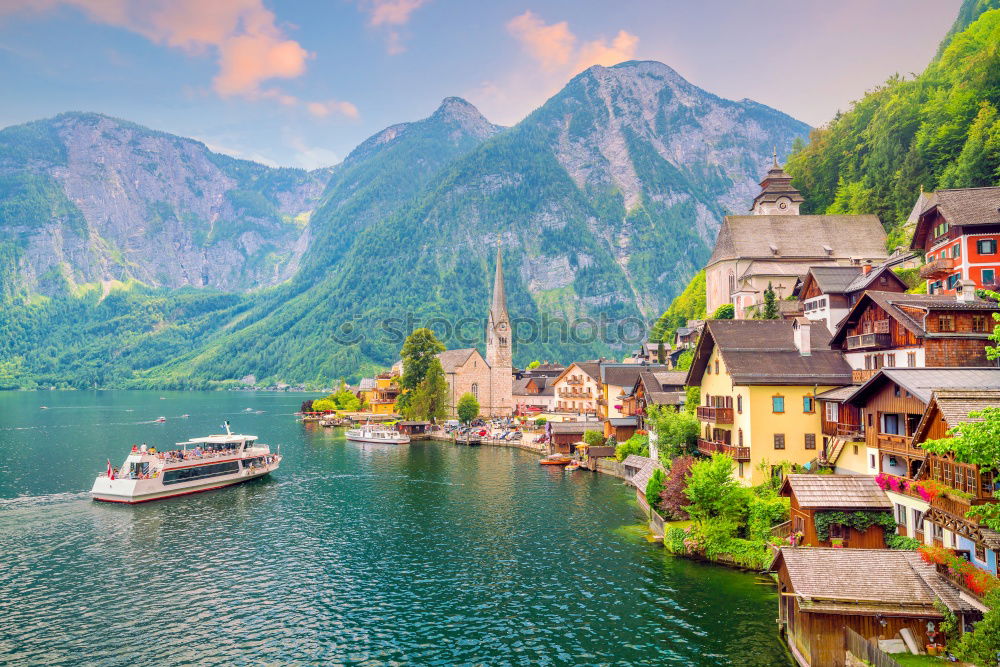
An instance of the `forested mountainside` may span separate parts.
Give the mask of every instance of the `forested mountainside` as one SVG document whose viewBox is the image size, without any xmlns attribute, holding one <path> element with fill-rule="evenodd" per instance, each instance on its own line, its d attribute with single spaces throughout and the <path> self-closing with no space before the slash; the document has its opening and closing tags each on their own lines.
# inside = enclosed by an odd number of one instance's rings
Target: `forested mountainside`
<svg viewBox="0 0 1000 667">
<path fill-rule="evenodd" d="M 395 359 L 401 341 L 382 333 L 378 323 L 391 318 L 406 319 L 404 327 L 437 317 L 452 322 L 467 318 L 465 337 L 440 331 L 449 344 L 481 345 L 497 235 L 502 237 L 511 313 L 516 318 L 654 318 L 707 257 L 722 215 L 747 207 L 774 145 L 785 154 L 808 127 L 756 102 L 723 100 L 698 88 L 661 63 L 635 62 L 588 69 L 519 125 L 506 130 L 490 124 L 469 103 L 450 97 L 429 119 L 390 127 L 369 139 L 334 169 L 311 174 L 289 170 L 308 183 L 328 181 L 323 195 L 301 200 L 300 210 L 278 207 L 277 188 L 259 191 L 277 210 L 285 227 L 304 222 L 287 261 L 265 275 L 278 285 L 246 293 L 247 288 L 270 284 L 263 275 L 241 283 L 153 280 L 149 272 L 120 274 L 133 281 L 104 299 L 98 290 L 69 296 L 55 285 L 46 291 L 7 270 L 4 285 L 9 297 L 44 292 L 53 298 L 6 309 L 0 320 L 0 351 L 7 357 L 0 384 L 195 385 L 253 375 L 262 380 L 305 381 L 355 375 Z M 610 351 L 606 342 L 582 343 L 555 334 L 546 341 L 524 341 L 515 352 L 521 364 L 537 356 L 563 360 Z M 119 277 L 95 272 L 73 279 L 76 285 Z M 350 340 L 349 322 L 362 338 L 351 345 L 336 341 Z M 55 224 L 56 215 L 38 216 L 36 224 Z M 13 238 L 7 226 L 0 233 L 8 249 Z M 165 142 L 200 144 L 153 133 Z M 267 168 L 256 165 L 258 181 L 267 181 Z M 8 158 L 12 171 L 31 169 Z M 178 285 L 195 285 L 201 290 L 168 290 Z M 232 159 L 212 155 L 211 164 Z"/>
<path fill-rule="evenodd" d="M 786 167 L 806 199 L 802 212 L 853 213 L 876 213 L 890 230 L 890 243 L 909 246 L 909 231 L 901 228 L 917 199 L 921 186 L 927 190 L 1000 184 L 1000 0 L 965 0 L 955 24 L 926 70 L 915 78 L 894 77 L 856 102 L 850 110 L 837 116 L 828 125 L 812 131 L 809 143 L 796 149 Z"/>
<path fill-rule="evenodd" d="M 54 295 L 73 291 L 82 285 L 135 280 L 150 286 L 180 287 L 189 286 L 239 290 L 276 284 L 293 276 L 309 240 L 308 219 L 326 185 L 331 170 L 276 169 L 214 153 L 200 142 L 159 132 L 102 115 L 90 113 L 66 113 L 53 118 L 0 130 L 0 293 L 9 298 L 33 294 Z"/>
</svg>

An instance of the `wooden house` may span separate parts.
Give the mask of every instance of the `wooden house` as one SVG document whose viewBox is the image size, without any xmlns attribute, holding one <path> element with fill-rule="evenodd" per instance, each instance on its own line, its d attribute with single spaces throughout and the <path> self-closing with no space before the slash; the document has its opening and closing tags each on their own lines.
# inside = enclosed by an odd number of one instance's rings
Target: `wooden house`
<svg viewBox="0 0 1000 667">
<path fill-rule="evenodd" d="M 969 281 L 972 287 L 998 290 L 1000 286 L 1000 186 L 941 190 L 931 193 L 923 193 L 914 208 L 916 222 L 911 248 L 925 252 L 926 264 L 920 269 L 920 275 L 926 280 L 929 294 L 955 293 L 964 281 Z"/>
<path fill-rule="evenodd" d="M 1000 307 L 994 302 L 976 299 L 974 293 L 966 292 L 959 296 L 899 294 L 892 292 L 866 291 L 841 322 L 830 343 L 833 348 L 841 351 L 852 369 L 855 383 L 863 382 L 884 367 L 967 367 L 986 366 L 985 348 L 992 328 L 992 314 L 1000 311 Z"/>
<path fill-rule="evenodd" d="M 836 473 L 853 474 L 875 473 L 875 466 L 870 464 L 865 445 L 865 431 L 860 408 L 845 401 L 856 391 L 857 386 L 851 385 L 819 393 L 816 397 L 822 424 L 822 443 L 819 456 L 819 464 L 834 469 Z"/>
<path fill-rule="evenodd" d="M 426 421 L 399 421 L 396 425 L 397 429 L 401 432 L 411 436 L 411 439 L 422 439 L 429 434 L 431 423 Z"/>
<path fill-rule="evenodd" d="M 802 533 L 801 546 L 832 546 L 839 543 L 845 548 L 885 549 L 885 532 L 882 526 L 874 525 L 863 531 L 838 523 L 828 525 L 826 539 L 821 539 L 817 534 L 817 517 L 826 512 L 889 512 L 894 508 L 884 491 L 876 483 L 873 475 L 838 475 L 790 474 L 784 479 L 779 494 L 790 499 L 790 517 L 792 534 Z"/>
<path fill-rule="evenodd" d="M 870 641 L 895 638 L 906 628 L 920 646 L 927 644 L 929 627 L 936 627 L 944 616 L 933 605 L 937 598 L 963 622 L 979 618 L 979 609 L 961 597 L 960 592 L 931 565 L 924 563 L 917 552 L 882 549 L 847 549 L 782 547 L 769 569 L 777 573 L 779 593 L 779 622 L 794 658 L 801 667 L 843 667 L 846 663 L 845 626 Z"/>
<path fill-rule="evenodd" d="M 543 375 L 528 375 L 513 381 L 512 394 L 516 415 L 528 415 L 535 414 L 552 409 L 554 401 L 554 389 L 551 377 Z"/>
<path fill-rule="evenodd" d="M 677 408 L 682 407 L 686 399 L 685 384 L 687 376 L 687 371 L 659 371 L 645 370 L 639 374 L 631 389 L 627 391 L 623 403 L 623 412 L 625 416 L 638 417 L 638 428 L 645 428 L 646 408 L 651 405 L 668 405 Z"/>
<path fill-rule="evenodd" d="M 934 544 L 955 550 L 976 566 L 996 576 L 1000 544 L 1000 534 L 966 515 L 972 507 L 1000 501 L 1000 480 L 990 472 L 981 470 L 979 466 L 957 462 L 953 456 L 928 454 L 923 477 L 945 487 L 958 490 L 958 494 L 945 491 L 930 500 L 930 505 L 924 517 L 929 529 L 925 535 Z M 949 429 L 980 419 L 970 417 L 969 413 L 1000 405 L 1000 389 L 977 389 L 939 389 L 934 392 L 913 437 L 914 446 L 918 446 L 928 440 L 945 438 Z"/>
<path fill-rule="evenodd" d="M 799 301 L 802 305 L 804 316 L 811 320 L 823 322 L 831 332 L 835 332 L 838 324 L 843 319 L 865 290 L 871 289 L 880 291 L 901 293 L 906 292 L 907 286 L 892 270 L 891 264 L 885 263 L 876 267 L 869 264 L 864 265 L 834 266 L 824 265 L 811 267 L 796 290 Z"/>
<path fill-rule="evenodd" d="M 594 420 L 590 421 L 578 421 L 555 423 L 551 423 L 551 438 L 550 449 L 554 452 L 569 454 L 575 453 L 577 443 L 582 441 L 585 431 L 590 430 L 601 431 L 603 427 L 601 422 Z"/>
</svg>

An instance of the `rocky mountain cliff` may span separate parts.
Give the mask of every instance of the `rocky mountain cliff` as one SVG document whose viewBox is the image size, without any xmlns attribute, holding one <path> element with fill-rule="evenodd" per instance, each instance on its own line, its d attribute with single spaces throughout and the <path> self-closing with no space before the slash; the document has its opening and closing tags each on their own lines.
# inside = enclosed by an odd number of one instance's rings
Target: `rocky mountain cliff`
<svg viewBox="0 0 1000 667">
<path fill-rule="evenodd" d="M 212 154 L 196 142 L 146 131 L 102 117 L 70 116 L 3 131 L 0 154 L 0 173 L 37 176 L 45 182 L 47 212 L 37 209 L 29 225 L 0 216 L 0 243 L 17 244 L 21 292 L 50 286 L 38 277 L 55 265 L 77 283 L 123 276 L 150 285 L 212 287 L 233 291 L 275 285 L 232 300 L 206 302 L 198 308 L 223 308 L 194 327 L 184 324 L 184 313 L 164 309 L 160 325 L 190 336 L 167 364 L 159 347 L 153 363 L 130 364 L 126 374 L 183 383 L 188 378 L 223 380 L 246 376 L 293 381 L 349 376 L 396 358 L 400 329 L 437 319 L 440 334 L 452 345 L 481 345 L 497 235 L 502 239 L 511 314 L 523 320 L 602 318 L 611 323 L 611 334 L 584 342 L 558 333 L 545 338 L 524 336 L 516 350 L 518 364 L 538 356 L 565 360 L 617 350 L 615 324 L 626 318 L 655 319 L 707 257 L 722 215 L 747 209 L 775 145 L 782 156 L 809 128 L 784 114 L 754 102 L 724 100 L 692 85 L 665 65 L 648 61 L 588 69 L 513 129 L 493 126 L 465 101 L 449 97 L 428 119 L 389 127 L 362 143 L 344 162 L 330 170 L 312 173 L 271 169 Z M 30 130 L 52 154 L 37 158 L 5 149 Z M 229 259 L 239 270 L 206 269 L 206 251 Z M 74 255 L 64 249 L 75 224 L 82 232 Z M 168 240 L 167 251 L 155 257 L 146 247 L 154 239 Z M 135 345 L 157 345 L 159 331 L 152 327 Z M 60 156 L 80 149 L 87 146 L 74 162 Z M 48 265 L 40 256 L 51 249 L 59 251 Z M 11 200 L 10 190 L 0 189 L 0 203 Z M 227 234 L 211 234 L 220 219 Z"/>
</svg>

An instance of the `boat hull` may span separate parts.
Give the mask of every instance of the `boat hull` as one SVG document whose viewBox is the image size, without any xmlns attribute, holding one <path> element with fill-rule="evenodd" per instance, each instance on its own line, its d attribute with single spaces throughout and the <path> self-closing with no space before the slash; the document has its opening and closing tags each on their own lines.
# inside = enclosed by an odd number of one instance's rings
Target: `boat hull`
<svg viewBox="0 0 1000 667">
<path fill-rule="evenodd" d="M 362 436 L 351 436 L 349 435 L 345 437 L 348 441 L 372 444 L 389 444 L 398 445 L 409 444 L 410 438 L 407 436 L 396 438 L 369 438 Z"/>
<path fill-rule="evenodd" d="M 273 465 L 258 472 L 237 474 L 206 479 L 201 482 L 177 487 L 165 487 L 155 479 L 151 480 L 111 480 L 99 477 L 90 493 L 93 501 L 127 504 L 136 504 L 214 490 L 242 483 L 268 475 L 278 465 Z M 121 482 L 131 482 L 126 485 Z"/>
</svg>

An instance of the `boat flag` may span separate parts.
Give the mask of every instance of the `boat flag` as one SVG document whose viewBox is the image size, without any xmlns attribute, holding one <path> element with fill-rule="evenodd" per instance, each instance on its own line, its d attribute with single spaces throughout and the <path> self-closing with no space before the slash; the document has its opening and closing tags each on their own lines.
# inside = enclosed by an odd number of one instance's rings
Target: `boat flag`
<svg viewBox="0 0 1000 667">
<path fill-rule="evenodd" d="M 107 461 L 107 476 L 111 479 L 109 480 L 114 480 L 114 474 L 109 458 Z"/>
</svg>

